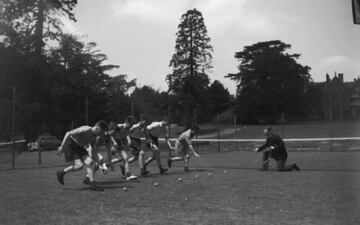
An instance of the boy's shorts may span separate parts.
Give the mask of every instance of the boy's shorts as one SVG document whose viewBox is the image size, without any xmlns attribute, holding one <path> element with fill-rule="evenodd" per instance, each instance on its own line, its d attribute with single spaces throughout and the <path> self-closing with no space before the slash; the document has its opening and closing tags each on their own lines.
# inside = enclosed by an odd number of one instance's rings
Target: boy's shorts
<svg viewBox="0 0 360 225">
<path fill-rule="evenodd" d="M 159 142 L 158 137 L 155 136 L 150 133 L 148 133 L 149 139 L 150 142 L 147 142 L 146 144 L 149 149 L 151 146 L 151 144 L 155 145 L 157 147 L 159 146 Z"/>
<path fill-rule="evenodd" d="M 175 144 L 176 149 L 176 153 L 179 155 L 184 157 L 185 156 L 188 154 L 189 154 L 189 149 L 190 151 L 188 143 L 185 141 L 183 141 L 177 140 Z"/>
<path fill-rule="evenodd" d="M 122 138 L 124 139 L 115 139 L 116 144 L 112 146 L 117 150 L 115 151 L 121 151 L 126 149 L 125 146 L 126 144 L 127 146 L 127 142 L 128 142 L 126 138 Z"/>
<path fill-rule="evenodd" d="M 141 139 L 137 138 L 130 137 L 131 142 L 130 146 L 131 150 L 131 153 L 136 156 L 138 156 L 141 150 Z"/>
<path fill-rule="evenodd" d="M 89 154 L 87 150 L 82 146 L 78 145 L 75 141 L 71 139 L 69 144 L 70 146 L 69 150 L 65 152 L 65 161 L 68 162 L 74 161 L 78 159 L 82 159 L 85 157 L 89 156 Z"/>
</svg>

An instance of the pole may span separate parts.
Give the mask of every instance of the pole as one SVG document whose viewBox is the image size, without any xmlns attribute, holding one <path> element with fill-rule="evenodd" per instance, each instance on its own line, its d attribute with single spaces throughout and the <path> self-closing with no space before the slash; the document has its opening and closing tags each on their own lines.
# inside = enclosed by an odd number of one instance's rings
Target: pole
<svg viewBox="0 0 360 225">
<path fill-rule="evenodd" d="M 134 116 L 134 103 L 132 100 L 131 105 L 131 115 Z"/>
<path fill-rule="evenodd" d="M 237 116 L 235 112 L 234 117 L 234 138 L 237 139 L 238 138 L 237 131 Z M 235 145 L 236 152 L 238 149 L 238 143 L 236 140 Z"/>
<path fill-rule="evenodd" d="M 12 90 L 13 90 L 13 94 L 12 109 L 12 169 L 15 169 L 15 113 L 16 97 L 16 87 L 13 87 Z"/>
<path fill-rule="evenodd" d="M 217 138 L 220 139 L 220 131 L 219 118 L 219 114 L 217 114 Z M 220 141 L 218 141 L 218 152 L 220 152 Z"/>
<path fill-rule="evenodd" d="M 281 122 L 282 124 L 282 137 L 285 138 L 285 134 L 284 121 L 284 112 L 282 112 Z"/>
<path fill-rule="evenodd" d="M 85 124 L 88 125 L 88 97 L 86 94 L 85 101 Z"/>
<path fill-rule="evenodd" d="M 333 115 L 332 108 L 330 108 L 329 119 L 330 136 L 330 138 L 334 137 L 333 136 L 332 119 Z M 333 148 L 333 144 L 332 140 L 330 140 L 330 149 L 332 152 Z"/>
</svg>

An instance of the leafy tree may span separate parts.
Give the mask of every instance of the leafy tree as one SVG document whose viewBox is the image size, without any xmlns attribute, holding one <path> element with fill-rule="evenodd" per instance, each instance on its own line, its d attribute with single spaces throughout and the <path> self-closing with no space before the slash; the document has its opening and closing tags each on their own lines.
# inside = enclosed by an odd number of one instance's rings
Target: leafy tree
<svg viewBox="0 0 360 225">
<path fill-rule="evenodd" d="M 166 79 L 169 86 L 169 91 L 175 95 L 177 99 L 176 104 L 172 107 L 177 113 L 182 115 L 182 121 L 187 124 L 196 121 L 196 114 L 202 113 L 205 104 L 207 103 L 203 101 L 205 96 L 205 91 L 208 87 L 209 83 L 209 78 L 206 73 L 212 68 L 212 57 L 211 52 L 214 50 L 210 44 L 210 39 L 208 36 L 206 27 L 201 12 L 195 9 L 186 11 L 188 12 L 182 15 L 178 28 L 175 51 L 170 61 L 170 65 L 173 69 L 172 73 L 168 75 Z"/>
<path fill-rule="evenodd" d="M 239 73 L 226 75 L 231 79 L 238 83 L 237 96 L 238 94 L 237 108 L 243 119 L 249 122 L 257 122 L 261 120 L 268 122 L 275 122 L 283 112 L 296 116 L 303 116 L 306 104 L 305 93 L 311 79 L 309 72 L 311 67 L 299 65 L 296 61 L 301 54 L 290 54 L 285 52 L 292 46 L 275 39 L 274 41 L 260 42 L 249 46 L 245 46 L 244 50 L 235 53 L 235 58 L 240 61 L 239 69 Z"/>
<path fill-rule="evenodd" d="M 127 81 L 127 75 L 120 75 L 113 77 L 106 82 L 106 88 L 108 103 L 106 109 L 108 119 L 114 121 L 122 122 L 126 116 L 128 116 L 131 112 L 131 101 L 130 97 L 128 93 L 131 88 L 135 87 L 136 83 L 135 79 Z"/>
<path fill-rule="evenodd" d="M 85 121 L 85 99 L 88 98 L 89 118 L 89 122 L 93 123 L 97 120 L 106 118 L 108 114 L 109 101 L 112 93 L 108 90 L 114 90 L 114 94 L 118 93 L 113 86 L 119 86 L 116 77 L 111 79 L 107 72 L 108 71 L 118 67 L 118 66 L 105 64 L 107 57 L 96 49 L 96 44 L 92 42 L 88 43 L 84 43 L 74 36 L 70 35 L 63 35 L 60 41 L 59 47 L 52 49 L 51 54 L 48 59 L 50 64 L 53 78 L 51 88 L 52 111 L 57 113 L 58 123 L 70 124 L 71 120 L 83 125 Z"/>
<path fill-rule="evenodd" d="M 0 10 L 2 13 L 0 17 L 0 26 L 3 32 L 0 35 L 4 35 L 9 36 L 12 44 L 17 44 L 19 48 L 21 46 L 24 51 L 34 51 L 38 57 L 42 54 L 44 43 L 47 40 L 59 40 L 61 33 L 62 35 L 60 17 L 65 16 L 74 21 L 76 21 L 73 11 L 74 8 L 77 4 L 77 0 L 2 0 L 0 3 Z"/>
<path fill-rule="evenodd" d="M 168 112 L 169 100 L 169 96 L 167 92 L 161 92 L 152 88 L 148 86 L 144 86 L 140 88 L 136 88 L 131 95 L 131 98 L 134 104 L 135 108 L 135 112 L 137 116 L 138 116 L 143 113 L 147 114 L 147 115 L 151 116 L 152 119 L 156 119 L 157 120 L 162 119 L 162 117 L 167 116 Z"/>
<path fill-rule="evenodd" d="M 230 105 L 230 95 L 229 91 L 225 88 L 221 82 L 217 80 L 215 80 L 209 87 L 207 91 L 208 93 L 208 97 L 210 102 L 213 115 L 224 112 Z"/>
</svg>

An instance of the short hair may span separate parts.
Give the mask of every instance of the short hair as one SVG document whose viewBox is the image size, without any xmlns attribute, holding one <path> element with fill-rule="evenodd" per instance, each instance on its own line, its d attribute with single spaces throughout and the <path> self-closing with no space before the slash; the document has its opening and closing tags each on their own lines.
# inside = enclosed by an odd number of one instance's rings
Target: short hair
<svg viewBox="0 0 360 225">
<path fill-rule="evenodd" d="M 149 121 L 149 117 L 151 117 L 146 113 L 142 113 L 141 115 L 140 113 L 139 119 L 142 120 Z"/>
<path fill-rule="evenodd" d="M 199 129 L 200 129 L 198 125 L 192 125 L 190 129 L 195 131 L 199 131 Z"/>
<path fill-rule="evenodd" d="M 125 119 L 125 122 L 131 124 L 135 123 L 136 120 L 134 116 L 131 115 L 129 116 Z"/>
<path fill-rule="evenodd" d="M 117 126 L 115 122 L 113 121 L 111 121 L 108 126 L 108 128 L 111 132 L 112 131 L 117 129 Z"/>
<path fill-rule="evenodd" d="M 99 121 L 94 125 L 99 127 L 103 130 L 106 131 L 108 127 L 108 125 L 106 121 L 102 120 Z"/>
<path fill-rule="evenodd" d="M 268 126 L 266 127 L 265 127 L 264 131 L 271 132 L 272 130 L 273 129 L 269 126 Z"/>
<path fill-rule="evenodd" d="M 189 130 L 199 131 L 199 129 L 198 125 L 192 124 L 194 125 L 189 125 L 185 127 L 184 131 L 188 130 L 191 129 Z"/>
</svg>

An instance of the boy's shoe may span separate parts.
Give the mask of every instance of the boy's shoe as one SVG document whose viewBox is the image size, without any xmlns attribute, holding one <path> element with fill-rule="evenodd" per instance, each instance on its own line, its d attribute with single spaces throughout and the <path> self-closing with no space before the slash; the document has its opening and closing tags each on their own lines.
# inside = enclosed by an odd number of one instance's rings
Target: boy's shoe
<svg viewBox="0 0 360 225">
<path fill-rule="evenodd" d="M 160 168 L 160 173 L 161 175 L 165 174 L 168 170 L 169 169 Z"/>
<path fill-rule="evenodd" d="M 105 163 L 103 164 L 102 164 L 100 168 L 103 174 L 107 174 L 109 169 L 106 165 Z"/>
<path fill-rule="evenodd" d="M 141 170 L 141 174 L 140 172 L 141 176 L 147 176 L 149 173 L 149 171 L 148 171 L 143 168 Z"/>
<path fill-rule="evenodd" d="M 120 167 L 121 172 L 124 177 L 125 175 L 125 166 L 121 164 Z"/>
<path fill-rule="evenodd" d="M 91 184 L 91 182 L 89 178 L 90 177 L 85 177 L 83 181 L 84 184 L 89 185 Z"/>
<path fill-rule="evenodd" d="M 101 187 L 97 185 L 98 184 L 94 181 L 93 181 L 89 183 L 90 186 L 90 190 L 95 191 L 104 191 L 104 188 Z"/>
<path fill-rule="evenodd" d="M 128 181 L 137 179 L 137 176 L 133 175 L 130 175 L 126 177 L 127 182 Z"/>
<path fill-rule="evenodd" d="M 172 160 L 171 159 L 167 159 L 167 164 L 170 169 L 172 165 Z"/>
<path fill-rule="evenodd" d="M 297 165 L 297 164 L 294 163 L 292 166 L 294 170 L 295 169 L 296 171 L 300 171 L 300 169 Z"/>
<path fill-rule="evenodd" d="M 65 172 L 63 171 L 57 171 L 57 179 L 60 184 L 64 185 L 64 178 Z"/>
<path fill-rule="evenodd" d="M 261 169 L 263 171 L 267 171 L 269 168 L 270 162 L 271 161 L 268 160 L 264 161 Z"/>
</svg>

